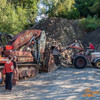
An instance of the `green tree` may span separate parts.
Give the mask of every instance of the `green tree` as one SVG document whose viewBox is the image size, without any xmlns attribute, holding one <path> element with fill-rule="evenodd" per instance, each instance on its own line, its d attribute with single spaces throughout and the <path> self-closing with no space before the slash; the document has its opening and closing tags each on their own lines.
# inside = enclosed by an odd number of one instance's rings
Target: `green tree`
<svg viewBox="0 0 100 100">
<path fill-rule="evenodd" d="M 95 14 L 98 14 L 100 18 L 100 0 L 94 0 L 92 8 L 91 6 L 90 9 L 92 12 L 95 12 Z"/>
<path fill-rule="evenodd" d="M 84 28 L 86 31 L 92 31 L 99 27 L 100 25 L 100 18 L 97 17 L 99 16 L 93 16 L 95 17 L 87 16 L 89 17 L 80 19 L 80 23 Z"/>
<path fill-rule="evenodd" d="M 28 16 L 28 20 L 33 24 L 38 13 L 37 14 L 38 10 L 37 3 L 40 1 L 38 0 L 10 0 L 9 2 L 14 5 L 15 8 L 20 7 L 24 9 L 26 9 L 27 14 Z"/>
<path fill-rule="evenodd" d="M 36 9 L 38 8 L 35 8 L 37 4 L 34 4 L 34 8 L 33 6 L 30 8 L 31 7 L 27 8 L 29 6 L 23 7 L 23 5 L 19 5 L 16 3 L 10 1 L 4 0 L 0 0 L 0 32 L 2 33 L 7 32 L 5 33 L 16 34 L 19 32 L 21 32 L 21 31 L 26 29 L 30 27 L 29 26 L 32 24 L 33 25 L 37 14 L 37 10 Z M 35 0 L 31 0 L 33 1 Z"/>
<path fill-rule="evenodd" d="M 89 8 L 89 7 L 93 5 L 93 0 L 75 0 L 76 3 L 73 5 L 79 10 L 80 14 L 80 17 L 87 17 L 89 15 L 93 15 L 93 12 L 92 14 Z"/>
<path fill-rule="evenodd" d="M 46 6 L 46 10 L 48 7 L 48 11 L 46 11 L 46 15 L 47 13 L 49 17 L 58 17 L 69 18 L 73 18 L 72 12 L 77 12 L 77 14 L 73 13 L 76 15 L 73 17 L 76 18 L 75 16 L 77 16 L 78 18 L 79 14 L 78 16 L 79 12 L 78 11 L 74 6 L 75 3 L 74 0 L 42 0 L 42 3 Z"/>
</svg>

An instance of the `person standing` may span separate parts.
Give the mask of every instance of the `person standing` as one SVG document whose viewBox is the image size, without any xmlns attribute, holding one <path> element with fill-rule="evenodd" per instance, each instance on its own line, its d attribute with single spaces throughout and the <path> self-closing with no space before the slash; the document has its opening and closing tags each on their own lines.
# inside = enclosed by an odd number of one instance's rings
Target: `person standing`
<svg viewBox="0 0 100 100">
<path fill-rule="evenodd" d="M 2 82 L 2 75 L 0 71 L 0 83 Z M 1 70 L 0 70 L 1 71 Z"/>
<path fill-rule="evenodd" d="M 16 85 L 18 80 L 19 80 L 19 73 L 18 68 L 16 62 L 17 59 L 16 56 L 14 56 L 12 61 L 14 66 L 13 75 L 13 85 L 15 86 Z"/>
<path fill-rule="evenodd" d="M 11 63 L 12 57 L 10 55 L 5 63 L 4 69 L 3 70 L 3 74 L 6 75 L 5 84 L 5 90 L 7 91 L 11 91 L 12 89 L 12 79 L 13 69 L 14 67 L 12 61 Z"/>
<path fill-rule="evenodd" d="M 52 46 L 51 48 L 52 52 L 52 54 L 54 57 L 54 61 L 57 66 L 60 66 L 61 63 L 60 62 L 59 56 L 60 52 L 56 46 Z"/>
</svg>

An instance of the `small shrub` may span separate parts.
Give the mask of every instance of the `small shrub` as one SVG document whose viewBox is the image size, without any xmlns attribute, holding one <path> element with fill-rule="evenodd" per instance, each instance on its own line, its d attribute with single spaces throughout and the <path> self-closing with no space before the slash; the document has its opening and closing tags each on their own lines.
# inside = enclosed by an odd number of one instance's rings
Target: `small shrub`
<svg viewBox="0 0 100 100">
<path fill-rule="evenodd" d="M 86 31 L 92 31 L 99 27 L 100 25 L 100 18 L 97 17 L 99 16 L 94 16 L 93 18 L 90 16 L 86 17 L 88 18 L 84 18 L 80 19 L 80 24 L 84 27 Z"/>
</svg>

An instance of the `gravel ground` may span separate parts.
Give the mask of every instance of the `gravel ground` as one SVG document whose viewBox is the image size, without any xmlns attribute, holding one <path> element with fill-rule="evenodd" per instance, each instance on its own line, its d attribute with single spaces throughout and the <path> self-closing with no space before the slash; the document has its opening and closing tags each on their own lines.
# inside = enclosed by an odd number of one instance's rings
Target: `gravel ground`
<svg viewBox="0 0 100 100">
<path fill-rule="evenodd" d="M 100 91 L 100 69 L 90 68 L 79 69 L 71 68 L 67 68 L 63 67 L 58 69 L 54 72 L 48 73 L 42 73 L 37 75 L 36 77 L 28 79 L 29 80 L 20 81 L 18 85 L 13 87 L 13 88 L 12 92 L 6 92 L 4 91 L 4 87 L 0 87 L 0 100 L 34 100 L 100 100 L 100 93 L 94 94 L 94 97 L 84 97 L 83 95 L 86 89 L 90 89 L 92 91 Z"/>
</svg>

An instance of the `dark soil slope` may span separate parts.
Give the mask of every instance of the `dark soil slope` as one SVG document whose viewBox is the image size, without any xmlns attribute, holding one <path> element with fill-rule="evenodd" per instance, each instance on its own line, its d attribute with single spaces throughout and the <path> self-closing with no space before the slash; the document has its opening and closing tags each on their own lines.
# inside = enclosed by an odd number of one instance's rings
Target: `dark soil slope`
<svg viewBox="0 0 100 100">
<path fill-rule="evenodd" d="M 96 44 L 100 43 L 100 27 L 94 31 L 90 32 L 84 37 L 83 41 L 86 42 L 91 42 L 95 44 Z"/>
<path fill-rule="evenodd" d="M 87 34 L 83 39 L 83 43 L 85 44 L 89 44 L 87 43 L 92 42 L 97 50 L 98 51 L 100 51 L 100 27 L 94 31 L 87 33 Z"/>
<path fill-rule="evenodd" d="M 49 18 L 45 20 L 43 20 L 34 27 L 36 29 L 46 30 L 45 31 L 47 34 L 48 32 L 47 39 L 47 40 L 51 38 L 52 39 L 58 43 L 62 43 L 60 44 L 65 45 L 75 39 L 82 39 L 86 34 L 86 33 L 79 25 L 77 20 L 69 20 L 61 18 Z"/>
</svg>

